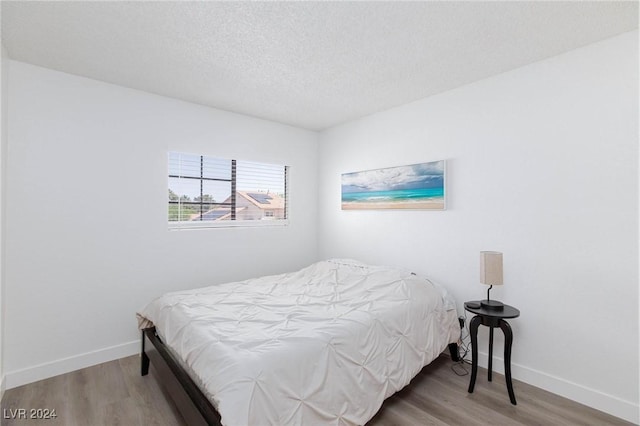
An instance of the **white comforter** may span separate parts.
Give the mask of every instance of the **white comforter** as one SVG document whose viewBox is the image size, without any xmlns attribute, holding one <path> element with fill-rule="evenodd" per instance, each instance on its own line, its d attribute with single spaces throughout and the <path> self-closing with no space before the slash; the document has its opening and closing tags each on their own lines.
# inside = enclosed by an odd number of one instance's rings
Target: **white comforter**
<svg viewBox="0 0 640 426">
<path fill-rule="evenodd" d="M 375 267 L 348 260 L 331 260 L 314 264 L 297 272 L 167 294 L 153 301 L 138 313 L 140 328 L 155 325 L 159 334 L 218 409 L 223 425 L 273 425 L 364 424 L 378 411 L 384 399 L 407 385 L 418 372 L 445 349 L 448 343 L 457 341 L 459 334 L 454 304 L 442 288 L 410 272 L 386 267 Z"/>
</svg>

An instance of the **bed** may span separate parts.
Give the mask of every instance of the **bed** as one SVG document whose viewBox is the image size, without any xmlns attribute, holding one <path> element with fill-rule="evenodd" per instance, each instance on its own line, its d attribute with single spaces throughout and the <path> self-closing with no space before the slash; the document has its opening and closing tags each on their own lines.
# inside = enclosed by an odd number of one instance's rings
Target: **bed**
<svg viewBox="0 0 640 426">
<path fill-rule="evenodd" d="M 461 335 L 454 302 L 445 288 L 409 271 L 388 267 L 367 265 L 353 260 L 335 259 L 316 263 L 296 272 L 165 294 L 150 303 L 137 313 L 139 327 L 142 331 L 142 375 L 147 373 L 150 361 L 162 377 L 166 377 L 171 394 L 189 424 L 257 425 L 312 424 L 339 424 L 362 425 L 374 416 L 386 398 L 406 386 L 416 374 L 449 346 L 455 358 L 454 346 Z"/>
</svg>

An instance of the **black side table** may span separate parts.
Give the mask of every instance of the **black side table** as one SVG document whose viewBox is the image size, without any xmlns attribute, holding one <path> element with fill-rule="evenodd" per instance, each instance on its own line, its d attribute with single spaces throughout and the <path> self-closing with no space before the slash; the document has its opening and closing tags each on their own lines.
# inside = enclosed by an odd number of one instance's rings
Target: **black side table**
<svg viewBox="0 0 640 426">
<path fill-rule="evenodd" d="M 516 318 L 520 315 L 520 310 L 506 304 L 502 310 L 491 310 L 480 307 L 476 308 L 469 307 L 467 303 L 476 303 L 479 307 L 480 301 L 474 302 L 465 302 L 464 307 L 468 311 L 476 315 L 471 319 L 469 327 L 472 347 L 472 373 L 468 392 L 472 393 L 474 388 L 477 372 L 478 355 L 477 352 L 477 332 L 480 324 L 490 327 L 488 365 L 488 381 L 492 381 L 493 330 L 496 326 L 501 328 L 505 336 L 504 351 L 505 377 L 510 400 L 513 405 L 517 405 L 513 389 L 511 375 L 511 352 L 513 337 L 512 331 L 510 326 L 505 319 Z"/>
</svg>

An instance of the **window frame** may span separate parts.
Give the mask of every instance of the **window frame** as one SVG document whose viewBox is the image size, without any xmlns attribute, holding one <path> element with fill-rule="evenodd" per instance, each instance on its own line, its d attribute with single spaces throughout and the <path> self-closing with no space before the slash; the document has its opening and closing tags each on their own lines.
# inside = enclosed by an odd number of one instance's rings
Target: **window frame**
<svg viewBox="0 0 640 426">
<path fill-rule="evenodd" d="M 203 229 L 230 228 L 244 227 L 246 228 L 257 227 L 274 227 L 288 226 L 290 221 L 289 214 L 289 206 L 290 202 L 289 189 L 290 166 L 268 163 L 250 161 L 259 164 L 265 164 L 284 167 L 284 219 L 278 219 L 271 217 L 266 220 L 264 218 L 260 219 L 248 220 L 237 219 L 237 162 L 246 160 L 228 159 L 201 154 L 194 154 L 176 151 L 168 151 L 168 165 L 170 161 L 171 154 L 177 154 L 194 155 L 200 157 L 200 176 L 174 175 L 168 173 L 167 187 L 170 189 L 170 179 L 174 178 L 183 179 L 191 179 L 200 181 L 200 201 L 180 201 L 180 197 L 177 201 L 168 200 L 166 206 L 175 205 L 200 205 L 200 215 L 207 213 L 203 211 L 204 205 L 229 206 L 231 210 L 231 219 L 218 221 L 216 220 L 170 221 L 167 214 L 168 230 Z M 231 187 L 231 202 L 207 202 L 203 200 L 203 183 L 206 181 L 229 182 Z M 231 162 L 231 179 L 215 178 L 204 177 L 203 167 L 204 159 L 208 157 Z"/>
</svg>

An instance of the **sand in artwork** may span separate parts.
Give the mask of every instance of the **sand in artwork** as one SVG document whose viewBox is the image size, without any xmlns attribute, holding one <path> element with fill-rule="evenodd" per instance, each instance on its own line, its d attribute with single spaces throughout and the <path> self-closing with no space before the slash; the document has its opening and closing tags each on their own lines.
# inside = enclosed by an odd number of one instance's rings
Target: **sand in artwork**
<svg viewBox="0 0 640 426">
<path fill-rule="evenodd" d="M 373 209 L 413 209 L 436 210 L 444 210 L 444 201 L 435 201 L 428 201 L 408 203 L 404 202 L 390 202 L 386 203 L 382 202 L 371 203 L 359 202 L 342 202 L 342 210 Z"/>
</svg>

